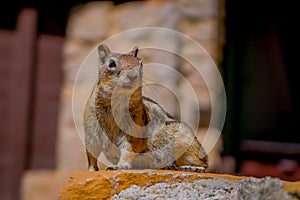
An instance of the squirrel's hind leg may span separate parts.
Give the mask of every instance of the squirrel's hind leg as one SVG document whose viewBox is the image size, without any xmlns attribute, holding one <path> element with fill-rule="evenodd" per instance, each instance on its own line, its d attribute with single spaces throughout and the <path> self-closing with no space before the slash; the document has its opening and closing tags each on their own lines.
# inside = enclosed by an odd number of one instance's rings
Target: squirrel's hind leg
<svg viewBox="0 0 300 200">
<path fill-rule="evenodd" d="M 86 151 L 88 162 L 88 170 L 91 171 L 98 171 L 99 169 L 97 165 L 97 158 L 91 154 L 87 149 Z"/>
</svg>

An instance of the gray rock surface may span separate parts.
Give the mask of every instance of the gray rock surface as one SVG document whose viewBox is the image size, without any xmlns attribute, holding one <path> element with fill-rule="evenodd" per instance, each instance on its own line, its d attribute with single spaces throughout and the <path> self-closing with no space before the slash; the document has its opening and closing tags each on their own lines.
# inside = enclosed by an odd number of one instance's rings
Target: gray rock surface
<svg viewBox="0 0 300 200">
<path fill-rule="evenodd" d="M 223 200 L 288 200 L 297 199 L 282 189 L 282 184 L 280 180 L 275 178 L 266 177 L 262 179 L 249 178 L 238 181 L 232 181 L 221 178 L 207 179 L 200 180 L 189 183 L 177 183 L 173 184 L 159 183 L 144 188 L 134 185 L 127 189 L 120 192 L 119 194 L 112 197 L 113 200 L 125 199 L 136 200 L 159 200 L 184 199 Z"/>
</svg>

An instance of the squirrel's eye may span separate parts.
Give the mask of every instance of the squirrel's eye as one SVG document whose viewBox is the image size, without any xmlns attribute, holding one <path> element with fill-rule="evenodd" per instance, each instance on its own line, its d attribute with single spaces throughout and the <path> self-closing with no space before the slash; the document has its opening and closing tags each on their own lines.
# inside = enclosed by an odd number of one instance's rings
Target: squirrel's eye
<svg viewBox="0 0 300 200">
<path fill-rule="evenodd" d="M 110 61 L 109 59 L 109 63 L 108 67 L 111 68 L 116 68 L 116 63 L 112 58 Z"/>
</svg>

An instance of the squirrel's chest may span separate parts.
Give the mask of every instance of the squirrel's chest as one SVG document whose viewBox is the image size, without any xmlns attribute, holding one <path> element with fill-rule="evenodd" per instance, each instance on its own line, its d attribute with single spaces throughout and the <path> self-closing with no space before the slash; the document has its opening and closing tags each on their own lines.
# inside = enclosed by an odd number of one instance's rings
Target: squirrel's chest
<svg viewBox="0 0 300 200">
<path fill-rule="evenodd" d="M 126 119 L 124 120 L 120 120 L 120 122 L 118 123 L 125 123 L 122 125 L 117 123 L 116 122 L 114 118 L 109 112 L 105 112 L 105 113 L 98 117 L 98 121 L 99 125 L 101 128 L 101 135 L 103 143 L 103 149 L 107 150 L 112 148 L 112 146 L 119 147 L 117 148 L 122 148 L 124 145 L 131 148 L 134 152 L 143 152 L 146 150 L 147 144 L 147 139 L 143 137 L 134 137 L 131 133 L 127 133 L 125 129 L 131 130 L 130 128 L 126 127 L 124 127 L 131 123 L 126 123 Z M 127 120 L 132 120 L 129 115 L 128 119 L 126 116 Z M 123 129 L 119 128 L 123 126 Z"/>
<path fill-rule="evenodd" d="M 124 133 L 119 127 L 116 123 L 110 111 L 105 111 L 107 112 L 102 112 L 102 113 L 98 115 L 97 120 L 98 118 L 98 124 L 101 129 L 100 138 L 101 136 L 104 145 L 107 144 L 112 143 L 116 145 L 117 145 L 122 142 L 122 141 L 124 137 Z"/>
</svg>

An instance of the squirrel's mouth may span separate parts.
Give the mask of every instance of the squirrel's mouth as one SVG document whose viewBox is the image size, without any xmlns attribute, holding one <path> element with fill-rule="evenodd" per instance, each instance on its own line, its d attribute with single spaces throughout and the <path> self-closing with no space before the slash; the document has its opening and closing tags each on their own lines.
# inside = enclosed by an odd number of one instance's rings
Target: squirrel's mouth
<svg viewBox="0 0 300 200">
<path fill-rule="evenodd" d="M 122 87 L 122 88 L 127 89 L 132 89 L 133 88 L 133 84 L 129 83 L 125 83 L 127 84 L 123 84 Z"/>
<path fill-rule="evenodd" d="M 124 89 L 132 89 L 133 87 L 128 85 L 127 86 L 123 86 Z"/>
<path fill-rule="evenodd" d="M 135 81 L 129 81 L 127 82 L 123 82 L 121 85 L 122 88 L 127 89 L 134 89 L 138 87 L 138 83 Z"/>
<path fill-rule="evenodd" d="M 124 82 L 120 84 L 121 88 L 128 90 L 135 90 L 140 87 L 139 83 L 138 83 L 135 81 L 127 81 L 129 82 Z"/>
</svg>

